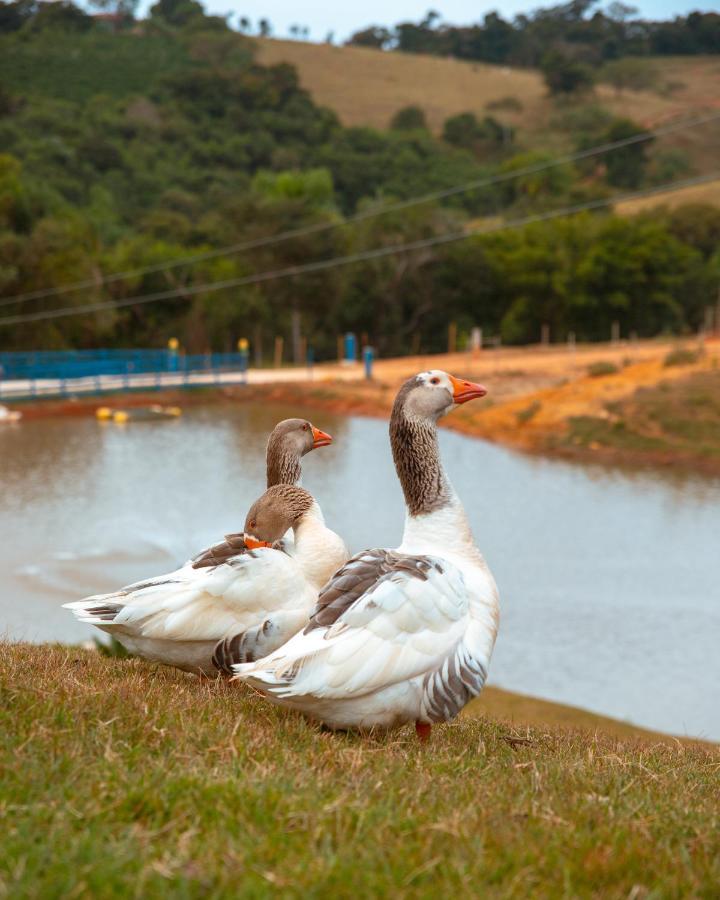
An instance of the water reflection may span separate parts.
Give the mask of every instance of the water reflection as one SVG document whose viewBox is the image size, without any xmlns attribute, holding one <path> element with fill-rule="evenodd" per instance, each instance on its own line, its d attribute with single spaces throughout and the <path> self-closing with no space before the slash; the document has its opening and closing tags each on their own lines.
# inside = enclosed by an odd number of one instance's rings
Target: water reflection
<svg viewBox="0 0 720 900">
<path fill-rule="evenodd" d="M 624 472 L 523 456 L 445 431 L 441 441 L 450 474 L 467 507 L 475 533 L 501 587 L 502 627 L 491 675 L 495 684 L 583 706 L 665 730 L 720 738 L 720 656 L 715 652 L 720 628 L 720 561 L 716 546 L 720 527 L 720 482 L 669 473 Z M 189 410 L 179 421 L 138 423 L 122 428 L 85 419 L 49 420 L 0 431 L 0 560 L 3 588 L 0 598 L 0 625 L 13 636 L 36 640 L 79 640 L 93 633 L 59 608 L 60 603 L 165 570 L 242 524 L 248 504 L 263 490 L 265 438 L 276 421 L 299 410 L 230 404 Z M 389 454 L 385 422 L 315 413 L 308 417 L 336 437 L 336 445 L 305 457 L 305 485 L 318 496 L 329 522 L 344 535 L 353 549 L 397 544 L 403 525 L 402 499 Z"/>
</svg>

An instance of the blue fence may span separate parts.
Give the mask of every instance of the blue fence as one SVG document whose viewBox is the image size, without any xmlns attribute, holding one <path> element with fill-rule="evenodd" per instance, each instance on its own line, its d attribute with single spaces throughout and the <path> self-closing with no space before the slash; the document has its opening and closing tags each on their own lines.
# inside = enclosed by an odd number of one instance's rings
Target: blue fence
<svg viewBox="0 0 720 900">
<path fill-rule="evenodd" d="M 137 373 L 219 371 L 244 371 L 247 367 L 247 353 L 239 353 L 186 355 L 167 350 L 90 350 L 76 351 L 0 352 L 0 378 L 6 380 L 47 379 L 64 379 L 103 375 L 121 375 Z"/>
<path fill-rule="evenodd" d="M 139 388 L 175 386 L 185 387 L 211 382 L 219 383 L 224 373 L 239 375 L 244 382 L 248 364 L 248 352 L 185 355 L 169 350 L 94 350 L 90 351 L 41 351 L 28 353 L 0 352 L 0 398 L 51 396 L 62 396 L 75 392 L 98 392 Z"/>
</svg>

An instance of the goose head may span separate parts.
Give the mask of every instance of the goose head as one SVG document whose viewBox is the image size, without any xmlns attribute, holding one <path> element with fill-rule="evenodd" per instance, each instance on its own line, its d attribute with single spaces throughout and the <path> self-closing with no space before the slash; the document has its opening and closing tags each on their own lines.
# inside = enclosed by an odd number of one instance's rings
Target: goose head
<svg viewBox="0 0 720 900">
<path fill-rule="evenodd" d="M 267 487 L 282 483 L 294 485 L 301 477 L 300 460 L 307 453 L 314 449 L 330 445 L 333 439 L 330 435 L 316 427 L 306 419 L 293 418 L 282 421 L 276 425 L 269 437 L 266 456 L 267 470 Z"/>
<path fill-rule="evenodd" d="M 401 388 L 396 399 L 396 410 L 401 411 L 407 419 L 436 421 L 456 407 L 471 400 L 485 396 L 488 390 L 480 384 L 456 377 L 442 370 L 430 370 L 418 374 L 409 379 Z"/>
<path fill-rule="evenodd" d="M 268 489 L 251 507 L 245 520 L 244 538 L 246 545 L 251 549 L 259 547 L 268 547 L 283 537 L 288 530 L 297 526 L 316 504 L 311 494 L 302 488 L 291 485 L 277 485 Z"/>
</svg>

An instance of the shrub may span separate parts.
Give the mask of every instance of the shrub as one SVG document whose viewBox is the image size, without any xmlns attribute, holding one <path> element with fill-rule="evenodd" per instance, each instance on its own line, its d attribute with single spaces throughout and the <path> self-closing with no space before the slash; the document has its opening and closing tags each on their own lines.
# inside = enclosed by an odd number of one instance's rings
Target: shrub
<svg viewBox="0 0 720 900">
<path fill-rule="evenodd" d="M 419 106 L 411 105 L 397 111 L 393 117 L 390 124 L 391 129 L 408 131 L 413 130 L 427 130 L 427 123 L 425 115 L 423 111 Z"/>
<path fill-rule="evenodd" d="M 619 371 L 619 367 L 614 363 L 607 361 L 598 361 L 588 366 L 588 373 L 590 377 L 601 377 L 615 374 Z"/>
<path fill-rule="evenodd" d="M 539 401 L 535 400 L 525 408 L 516 412 L 516 418 L 519 424 L 524 424 L 528 422 L 538 413 L 541 408 L 541 404 Z"/>
<path fill-rule="evenodd" d="M 700 357 L 700 352 L 696 350 L 692 350 L 687 348 L 676 348 L 665 357 L 664 363 L 664 367 L 669 367 L 686 365 L 690 365 L 697 362 Z"/>
</svg>

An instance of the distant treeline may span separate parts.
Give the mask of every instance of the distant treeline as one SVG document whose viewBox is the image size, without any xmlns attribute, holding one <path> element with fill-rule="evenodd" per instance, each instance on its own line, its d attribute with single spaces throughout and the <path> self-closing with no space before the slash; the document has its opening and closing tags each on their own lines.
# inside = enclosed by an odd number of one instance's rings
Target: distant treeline
<svg viewBox="0 0 720 900">
<path fill-rule="evenodd" d="M 431 11 L 419 23 L 403 22 L 392 27 L 372 26 L 358 31 L 349 39 L 352 44 L 406 52 L 430 54 L 519 66 L 540 66 L 549 51 L 560 51 L 577 60 L 591 64 L 631 56 L 720 54 L 720 14 L 713 12 L 692 12 L 669 21 L 655 21 L 637 18 L 637 9 L 616 0 L 603 11 L 596 9 L 598 0 L 572 0 L 567 4 L 538 9 L 529 15 L 521 14 L 509 21 L 496 12 L 488 13 L 480 24 L 457 26 L 442 22 L 438 13 Z"/>
<path fill-rule="evenodd" d="M 515 145 L 512 131 L 490 117 L 480 121 L 470 113 L 449 118 L 441 138 L 428 132 L 420 110 L 402 110 L 388 130 L 344 127 L 332 112 L 315 104 L 289 65 L 264 67 L 254 60 L 252 44 L 192 0 L 160 0 L 140 30 L 74 29 L 71 4 L 41 4 L 17 31 L 0 36 L 0 301 L 0 318 L 72 307 L 82 315 L 0 326 L 2 349 L 162 345 L 174 335 L 191 351 L 228 350 L 244 335 L 271 357 L 273 336 L 289 336 L 299 313 L 303 333 L 319 360 L 334 355 L 337 334 L 349 329 L 366 334 L 382 354 L 444 349 L 449 320 L 467 333 L 475 324 L 506 342 L 536 341 L 544 323 L 558 339 L 573 331 L 579 339 L 607 339 L 612 321 L 641 335 L 698 328 L 717 291 L 720 211 L 705 206 L 628 219 L 597 213 L 476 237 L 442 248 L 432 248 L 248 286 L 197 290 L 201 286 L 463 230 L 469 220 L 487 216 L 494 222 L 610 196 L 616 190 L 656 184 L 684 173 L 683 160 L 653 152 L 648 141 L 578 163 L 532 171 L 550 156 Z M 566 105 L 557 107 L 554 136 L 579 149 L 639 133 L 640 127 L 587 103 Z M 400 200 L 521 169 L 524 174 L 435 203 L 427 203 L 346 225 L 347 217 Z M 275 235 L 290 229 L 307 229 L 299 236 L 244 252 L 215 255 L 216 249 Z M 83 288 L 25 301 L 6 302 L 17 295 L 87 281 Z M 171 290 L 179 297 L 116 309 L 116 301 Z M 36 24 L 54 6 L 53 23 Z M 103 275 L 129 273 L 107 282 Z"/>
</svg>

